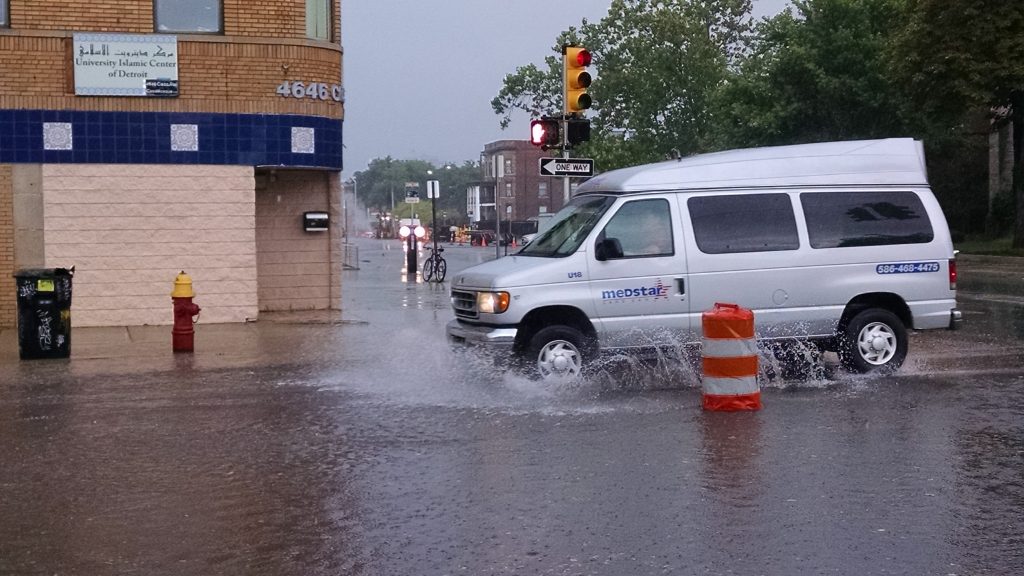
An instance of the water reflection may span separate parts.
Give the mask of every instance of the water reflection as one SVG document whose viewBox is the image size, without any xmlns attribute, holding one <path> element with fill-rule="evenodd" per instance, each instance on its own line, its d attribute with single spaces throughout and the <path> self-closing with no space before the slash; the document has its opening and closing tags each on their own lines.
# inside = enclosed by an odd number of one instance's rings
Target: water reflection
<svg viewBox="0 0 1024 576">
<path fill-rule="evenodd" d="M 279 388 L 279 374 L 201 373 L 183 369 L 174 374 L 173 391 L 160 388 L 166 377 L 52 383 L 49 395 L 33 391 L 0 412 L 0 461 L 5 462 L 0 472 L 0 573 L 32 573 L 31 565 L 45 565 L 48 573 L 162 573 L 359 574 L 365 559 L 353 529 L 359 522 L 359 505 L 351 497 L 359 492 L 353 472 L 345 467 L 355 456 L 346 433 L 344 419 L 323 405 L 322 398 L 304 388 Z"/>
</svg>

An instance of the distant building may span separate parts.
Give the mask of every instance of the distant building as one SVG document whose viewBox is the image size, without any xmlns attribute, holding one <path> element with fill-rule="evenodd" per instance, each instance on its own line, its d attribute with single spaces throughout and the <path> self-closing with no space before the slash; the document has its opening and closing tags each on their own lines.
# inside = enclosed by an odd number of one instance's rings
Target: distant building
<svg viewBox="0 0 1024 576">
<path fill-rule="evenodd" d="M 502 222 L 534 219 L 541 214 L 557 212 L 564 204 L 563 178 L 540 176 L 539 163 L 541 158 L 551 157 L 553 153 L 543 151 L 526 140 L 502 140 L 486 144 L 481 155 L 482 180 L 467 189 L 467 212 L 471 223 L 487 223 L 494 222 L 499 211 Z"/>
<path fill-rule="evenodd" d="M 0 327 L 15 323 L 14 270 L 75 266 L 72 313 L 74 326 L 171 324 L 170 290 L 178 271 L 191 274 L 204 322 L 237 322 L 255 318 L 263 311 L 340 307 L 342 252 L 340 179 L 344 106 L 339 0 L 128 0 L 76 1 L 0 0 Z M 304 228 L 305 212 L 329 213 L 328 229 Z"/>
</svg>

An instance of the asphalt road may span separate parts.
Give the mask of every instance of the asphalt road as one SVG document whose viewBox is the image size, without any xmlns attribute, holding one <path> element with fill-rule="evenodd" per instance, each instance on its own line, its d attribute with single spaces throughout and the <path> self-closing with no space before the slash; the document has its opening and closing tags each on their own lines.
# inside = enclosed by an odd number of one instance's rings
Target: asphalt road
<svg viewBox="0 0 1024 576">
<path fill-rule="evenodd" d="M 199 328 L 195 355 L 172 355 L 165 329 L 131 331 L 115 347 L 84 331 L 70 360 L 19 362 L 4 338 L 0 368 L 0 574 L 446 575 L 451 574 L 719 575 L 870 574 L 1007 575 L 1024 573 L 1024 267 L 1019 260 L 961 259 L 963 330 L 912 334 L 909 362 L 896 377 L 832 376 L 764 382 L 762 412 L 736 414 L 701 412 L 699 384 L 684 360 L 670 358 L 655 367 L 616 362 L 589 380 L 570 386 L 548 386 L 497 371 L 488 359 L 448 350 L 442 327 L 451 318 L 445 285 L 422 284 L 404 274 L 399 243 L 360 240 L 360 269 L 346 272 L 343 315 L 271 315 L 256 324 Z M 490 249 L 449 246 L 450 273 L 495 254 Z"/>
</svg>

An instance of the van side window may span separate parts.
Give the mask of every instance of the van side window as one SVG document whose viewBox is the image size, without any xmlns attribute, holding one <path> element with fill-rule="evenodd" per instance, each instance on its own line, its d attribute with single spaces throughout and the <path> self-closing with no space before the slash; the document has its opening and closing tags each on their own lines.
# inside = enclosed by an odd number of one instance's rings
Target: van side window
<svg viewBox="0 0 1024 576">
<path fill-rule="evenodd" d="M 617 239 L 621 246 L 623 257 L 654 256 L 674 255 L 674 248 L 670 209 L 667 201 L 663 199 L 633 201 L 625 203 L 610 220 L 603 232 L 604 238 Z"/>
<path fill-rule="evenodd" d="M 913 192 L 880 191 L 876 192 L 830 193 L 802 193 L 800 197 L 807 222 L 810 243 L 813 248 L 823 248 L 923 243 L 931 242 L 934 237 L 933 229 L 919 197 Z"/>
<path fill-rule="evenodd" d="M 712 254 L 794 250 L 799 249 L 799 239 L 790 195 L 778 193 L 764 194 L 723 195 L 692 197 L 687 202 L 697 246 L 703 253 Z"/>
</svg>

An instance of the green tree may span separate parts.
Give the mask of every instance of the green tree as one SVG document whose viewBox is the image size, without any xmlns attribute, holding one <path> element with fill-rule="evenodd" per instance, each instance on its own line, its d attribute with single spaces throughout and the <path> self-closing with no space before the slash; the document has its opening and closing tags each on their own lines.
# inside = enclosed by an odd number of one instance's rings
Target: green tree
<svg viewBox="0 0 1024 576">
<path fill-rule="evenodd" d="M 794 7 L 758 24 L 752 51 L 722 86 L 714 105 L 716 119 L 714 138 L 718 147 L 738 147 L 875 138 L 907 135 L 907 124 L 902 113 L 905 107 L 903 98 L 888 76 L 888 56 L 893 37 L 901 28 L 904 0 L 795 0 Z"/>
<path fill-rule="evenodd" d="M 1024 3 L 1017 1 L 993 0 L 908 0 L 910 19 L 895 47 L 894 73 L 907 87 L 915 103 L 923 113 L 966 143 L 971 132 L 981 132 L 978 127 L 967 122 L 969 112 L 980 110 L 994 114 L 991 119 L 1011 122 L 1014 128 L 1015 148 L 1013 187 L 1016 207 L 1013 247 L 1024 248 L 1024 163 L 1022 159 L 1022 135 L 1024 131 Z M 986 204 L 983 194 L 974 203 Z"/>
<path fill-rule="evenodd" d="M 970 128 L 967 100 L 953 101 L 932 86 L 932 106 L 922 106 L 909 95 L 907 78 L 896 70 L 918 70 L 900 46 L 914 16 L 908 0 L 796 0 L 793 8 L 759 24 L 751 53 L 724 85 L 714 103 L 716 145 L 723 148 L 907 136 L 922 140 L 926 147 L 930 180 L 955 230 L 974 230 L 985 217 L 977 198 L 984 195 L 985 139 Z"/>
<path fill-rule="evenodd" d="M 353 174 L 358 183 L 359 201 L 376 214 L 390 213 L 399 218 L 410 217 L 415 213 L 424 222 L 429 222 L 431 211 L 430 200 L 426 199 L 426 180 L 439 180 L 441 192 L 437 207 L 438 219 L 442 214 L 453 223 L 463 223 L 466 219 L 465 189 L 469 183 L 480 179 L 480 170 L 476 162 L 466 161 L 461 165 L 447 163 L 437 166 L 429 162 L 420 160 L 396 160 L 390 157 L 373 159 L 364 170 Z M 420 191 L 421 203 L 413 205 L 405 202 L 406 183 L 416 182 Z"/>
<path fill-rule="evenodd" d="M 600 132 L 610 139 L 620 138 L 633 162 L 662 160 L 672 149 L 685 156 L 707 149 L 711 118 L 710 103 L 731 66 L 745 49 L 752 23 L 749 0 L 618 0 L 611 3 L 608 15 L 592 28 L 584 27 L 595 50 L 599 74 L 594 91 Z"/>
<path fill-rule="evenodd" d="M 561 34 L 553 50 L 558 55 L 545 58 L 545 70 L 531 63 L 508 75 L 492 106 L 506 128 L 513 110 L 522 110 L 533 116 L 561 114 L 561 47 L 565 42 L 585 46 L 592 52 L 597 75 L 590 91 L 594 98 L 592 139 L 581 151 L 593 156 L 602 170 L 665 158 L 673 149 L 684 155 L 702 150 L 709 123 L 708 103 L 737 56 L 742 52 L 750 30 L 750 0 L 612 0 L 607 16 L 595 24 L 584 21 L 579 29 L 573 28 Z"/>
</svg>

